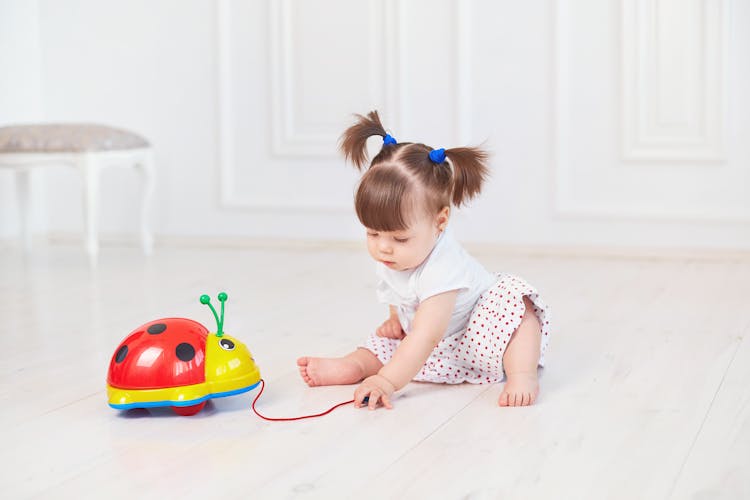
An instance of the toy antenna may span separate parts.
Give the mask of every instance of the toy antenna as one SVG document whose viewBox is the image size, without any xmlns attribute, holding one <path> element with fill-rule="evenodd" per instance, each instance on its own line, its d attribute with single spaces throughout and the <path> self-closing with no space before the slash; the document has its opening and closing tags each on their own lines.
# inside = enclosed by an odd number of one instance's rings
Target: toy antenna
<svg viewBox="0 0 750 500">
<path fill-rule="evenodd" d="M 219 331 L 217 332 L 217 336 L 223 336 L 224 316 L 225 303 L 229 296 L 224 292 L 218 293 L 218 299 L 221 303 L 221 312 L 220 319 L 221 321 L 219 325 Z"/>
<path fill-rule="evenodd" d="M 215 318 L 217 325 L 217 330 L 216 335 L 219 337 L 223 336 L 222 325 L 223 327 L 223 316 L 224 302 L 227 297 L 225 293 L 219 294 L 219 299 L 222 303 L 222 319 L 220 320 L 214 307 L 210 302 L 210 297 L 207 295 L 201 295 L 200 300 L 202 304 L 208 305 Z M 223 295 L 223 300 L 221 299 Z"/>
</svg>

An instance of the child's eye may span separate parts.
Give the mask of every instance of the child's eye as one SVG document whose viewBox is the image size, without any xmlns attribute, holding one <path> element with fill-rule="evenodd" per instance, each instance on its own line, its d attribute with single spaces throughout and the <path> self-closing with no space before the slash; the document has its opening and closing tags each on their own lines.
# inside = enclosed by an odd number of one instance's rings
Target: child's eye
<svg viewBox="0 0 750 500">
<path fill-rule="evenodd" d="M 407 238 L 398 238 L 394 237 L 394 240 L 397 242 L 401 243 L 405 243 L 409 240 L 408 236 Z"/>
<path fill-rule="evenodd" d="M 376 232 L 369 232 L 368 230 L 367 235 L 370 237 L 374 237 L 378 236 L 378 233 Z"/>
</svg>

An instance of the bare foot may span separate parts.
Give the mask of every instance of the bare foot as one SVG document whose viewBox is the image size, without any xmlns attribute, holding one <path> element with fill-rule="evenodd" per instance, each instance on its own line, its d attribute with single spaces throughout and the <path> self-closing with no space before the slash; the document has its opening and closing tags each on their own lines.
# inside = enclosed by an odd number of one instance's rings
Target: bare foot
<svg viewBox="0 0 750 500">
<path fill-rule="evenodd" d="M 364 377 L 364 368 L 360 363 L 353 359 L 347 357 L 337 358 L 324 358 L 302 357 L 297 360 L 298 368 L 303 379 L 309 386 L 340 385 L 344 385 L 353 384 L 361 381 Z"/>
<path fill-rule="evenodd" d="M 530 373 L 521 372 L 512 375 L 508 374 L 506 383 L 500 396 L 498 402 L 499 406 L 527 406 L 533 404 L 537 397 L 539 390 L 538 377 L 536 372 Z"/>
</svg>

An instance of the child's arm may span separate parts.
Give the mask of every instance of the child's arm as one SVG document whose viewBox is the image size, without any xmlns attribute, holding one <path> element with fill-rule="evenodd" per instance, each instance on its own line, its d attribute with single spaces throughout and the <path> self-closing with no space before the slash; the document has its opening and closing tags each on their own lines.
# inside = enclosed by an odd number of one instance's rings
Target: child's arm
<svg viewBox="0 0 750 500">
<path fill-rule="evenodd" d="M 448 326 L 452 312 L 454 308 L 458 291 L 454 290 L 430 297 L 419 304 L 413 323 L 412 331 L 402 340 L 391 359 L 377 374 L 365 379 L 355 392 L 355 405 L 360 406 L 364 397 L 369 396 L 369 408 L 374 408 L 380 398 L 387 408 L 391 407 L 389 398 L 392 393 L 408 384 L 419 371 L 427 360 L 435 346 L 440 342 Z"/>
<path fill-rule="evenodd" d="M 451 291 L 431 297 L 420 303 L 415 314 L 412 331 L 402 341 L 389 362 L 379 371 L 379 375 L 383 376 L 395 386 L 396 391 L 408 384 L 421 369 L 435 347 L 443 337 L 448 326 L 456 301 L 457 291 Z"/>
</svg>

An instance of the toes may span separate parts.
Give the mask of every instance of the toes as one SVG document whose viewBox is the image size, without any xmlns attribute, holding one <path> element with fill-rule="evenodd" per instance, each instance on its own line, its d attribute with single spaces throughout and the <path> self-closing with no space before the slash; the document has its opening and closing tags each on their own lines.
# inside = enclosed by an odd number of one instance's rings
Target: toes
<svg viewBox="0 0 750 500">
<path fill-rule="evenodd" d="M 305 367 L 300 367 L 299 371 L 301 376 L 303 379 L 303 381 L 309 385 L 311 385 L 312 380 L 310 378 Z"/>
<path fill-rule="evenodd" d="M 517 407 L 533 405 L 537 399 L 538 391 L 526 392 L 515 392 L 512 387 L 510 390 L 503 389 L 498 402 L 499 406 Z"/>
<path fill-rule="evenodd" d="M 503 391 L 500 396 L 499 401 L 499 406 L 503 406 L 504 407 L 509 405 L 508 400 L 508 393 Z"/>
<path fill-rule="evenodd" d="M 311 387 L 314 386 L 319 385 L 318 383 L 319 375 L 316 371 L 315 367 L 313 366 L 308 365 L 307 369 L 307 373 L 308 383 Z"/>
<path fill-rule="evenodd" d="M 300 357 L 297 361 L 299 372 L 305 383 L 312 387 L 315 383 L 310 373 L 310 368 L 309 364 L 310 358 L 308 357 Z"/>
</svg>

